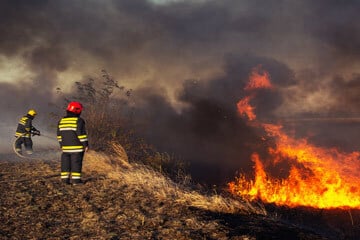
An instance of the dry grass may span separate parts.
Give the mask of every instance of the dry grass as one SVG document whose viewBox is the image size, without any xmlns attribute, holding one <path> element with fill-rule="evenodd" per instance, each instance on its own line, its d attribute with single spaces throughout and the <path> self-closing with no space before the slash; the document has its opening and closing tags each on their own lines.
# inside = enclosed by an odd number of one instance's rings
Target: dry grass
<svg viewBox="0 0 360 240">
<path fill-rule="evenodd" d="M 223 197 L 219 195 L 204 195 L 198 192 L 189 190 L 182 186 L 178 185 L 162 174 L 142 164 L 130 164 L 125 151 L 119 144 L 113 144 L 116 155 L 110 156 L 91 151 L 86 154 L 84 171 L 95 171 L 99 174 L 104 175 L 109 179 L 118 180 L 126 184 L 130 185 L 135 189 L 141 191 L 145 191 L 149 194 L 152 194 L 157 200 L 162 201 L 170 199 L 175 203 L 220 213 L 262 214 L 266 216 L 266 212 L 263 207 L 252 204 L 246 200 L 241 201 Z"/>
<path fill-rule="evenodd" d="M 200 239 L 247 240 L 264 239 L 327 239 L 321 237 L 313 232 L 288 224 L 267 217 L 264 208 L 242 200 L 229 198 L 217 194 L 207 195 L 189 189 L 183 185 L 177 184 L 167 177 L 147 166 L 130 162 L 123 148 L 119 145 L 113 145 L 115 154 L 111 155 L 90 151 L 85 155 L 83 173 L 86 184 L 82 186 L 65 185 L 61 183 L 59 174 L 60 170 L 60 164 L 59 159 L 36 161 L 13 160 L 5 161 L 1 158 L 0 185 L 0 211 L 0 239 L 102 239 L 106 240 L 127 239 L 175 239 L 179 240 Z"/>
</svg>

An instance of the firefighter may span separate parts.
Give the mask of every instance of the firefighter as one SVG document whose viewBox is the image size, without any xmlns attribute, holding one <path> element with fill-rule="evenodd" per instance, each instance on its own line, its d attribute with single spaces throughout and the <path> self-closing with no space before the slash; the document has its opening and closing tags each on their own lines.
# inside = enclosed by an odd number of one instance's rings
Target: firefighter
<svg viewBox="0 0 360 240">
<path fill-rule="evenodd" d="M 81 178 L 82 167 L 82 163 L 84 154 L 88 149 L 88 140 L 85 125 L 84 119 L 80 117 L 83 107 L 80 102 L 70 102 L 67 107 L 66 112 L 66 116 L 61 119 L 58 123 L 57 134 L 57 138 L 59 142 L 60 146 L 62 150 L 61 161 L 61 177 L 62 181 L 66 184 L 71 184 L 75 185 L 84 183 Z"/>
<path fill-rule="evenodd" d="M 33 143 L 32 138 L 31 140 L 32 135 L 40 135 L 40 131 L 35 128 L 32 124 L 32 120 L 34 119 L 37 114 L 37 113 L 34 109 L 30 109 L 27 114 L 20 119 L 18 123 L 17 129 L 15 135 L 16 139 L 15 144 L 15 149 L 18 153 L 22 154 L 22 146 L 24 143 L 25 150 L 27 154 L 32 154 L 33 152 Z"/>
</svg>

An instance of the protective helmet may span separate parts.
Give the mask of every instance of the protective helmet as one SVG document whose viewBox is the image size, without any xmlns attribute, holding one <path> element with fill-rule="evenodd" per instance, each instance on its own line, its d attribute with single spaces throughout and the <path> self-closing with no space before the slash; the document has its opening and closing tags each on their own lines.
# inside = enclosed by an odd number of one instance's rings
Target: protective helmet
<svg viewBox="0 0 360 240">
<path fill-rule="evenodd" d="M 66 110 L 73 113 L 78 114 L 80 114 L 82 112 L 83 108 L 82 104 L 79 102 L 70 102 L 68 105 Z"/>
<path fill-rule="evenodd" d="M 38 114 L 37 113 L 34 109 L 30 109 L 27 114 L 34 117 Z"/>
</svg>

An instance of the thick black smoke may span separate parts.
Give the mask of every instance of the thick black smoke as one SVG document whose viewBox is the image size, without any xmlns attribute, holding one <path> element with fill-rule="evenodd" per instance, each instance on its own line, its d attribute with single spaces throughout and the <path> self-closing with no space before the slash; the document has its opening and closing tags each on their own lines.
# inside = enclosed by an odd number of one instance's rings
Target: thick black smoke
<svg viewBox="0 0 360 240">
<path fill-rule="evenodd" d="M 357 72 L 359 45 L 359 33 L 360 23 L 355 20 L 360 6 L 358 1 L 349 1 L 340 4 L 336 1 L 257 1 L 249 0 L 199 1 L 185 0 L 161 5 L 149 0 L 122 0 L 58 1 L 38 0 L 29 2 L 24 0 L 6 0 L 0 2 L 0 30 L 2 34 L 0 41 L 0 54 L 11 61 L 15 56 L 27 66 L 27 70 L 43 79 L 37 84 L 58 85 L 66 85 L 87 75 L 97 73 L 101 69 L 106 69 L 115 76 L 134 86 L 139 86 L 145 81 L 150 81 L 172 92 L 186 79 L 200 79 L 206 81 L 223 72 L 224 56 L 230 53 L 237 55 L 247 54 L 272 58 L 287 65 L 298 74 L 299 70 L 306 69 L 316 75 L 316 79 L 298 79 L 318 85 L 325 84 L 335 76 L 345 74 L 342 82 L 357 81 L 349 75 Z M 303 110 L 308 111 L 320 109 L 321 102 L 312 104 Z M 304 84 L 299 84 L 296 94 L 301 96 Z M 67 73 L 66 77 L 61 77 L 62 82 L 58 82 L 60 73 Z M 303 97 L 310 98 L 316 93 L 312 91 Z M 73 80 L 67 77 L 75 73 Z M 330 97 L 324 92 L 323 98 Z M 298 99 L 294 104 L 301 104 Z M 357 104 L 351 101 L 350 105 Z"/>
<path fill-rule="evenodd" d="M 206 82 L 198 82 L 194 80 L 185 81 L 182 88 L 178 94 L 178 100 L 186 106 L 180 112 L 173 108 L 166 98 L 148 88 L 140 91 L 133 97 L 142 99 L 141 103 L 137 105 L 135 121 L 140 120 L 139 125 L 147 124 L 145 133 L 148 141 L 154 143 L 161 150 L 176 154 L 186 161 L 191 163 L 192 175 L 198 180 L 216 183 L 231 179 L 237 170 L 249 173 L 252 169 L 250 157 L 253 152 L 264 154 L 268 145 L 262 140 L 263 132 L 249 125 L 246 117 L 238 115 L 236 103 L 247 94 L 244 89 L 249 80 L 249 74 L 257 64 L 261 63 L 274 77 L 273 83 L 275 90 L 260 90 L 257 99 L 252 104 L 258 106 L 259 120 L 273 118 L 272 113 L 276 107 L 280 106 L 283 100 L 282 96 L 276 88 L 286 87 L 294 84 L 293 74 L 286 66 L 274 60 L 249 56 L 231 56 L 227 58 L 225 75 L 220 78 L 216 78 Z"/>
<path fill-rule="evenodd" d="M 356 20 L 360 6 L 359 1 L 325 1 L 209 0 L 199 1 L 187 0 L 158 4 L 149 0 L 95 0 L 81 1 L 65 0 L 61 1 L 39 0 L 5 0 L 0 2 L 0 76 L 1 146 L 7 145 L 18 120 L 29 108 L 36 108 L 40 114 L 34 123 L 50 131 L 54 120 L 49 117 L 53 111 L 62 112 L 51 104 L 61 105 L 63 100 L 56 95 L 57 86 L 71 93 L 74 82 L 99 73 L 101 69 L 105 69 L 122 84 L 134 89 L 134 97 L 137 101 L 137 123 L 149 118 L 152 131 L 146 132 L 148 138 L 164 150 L 177 152 L 187 160 L 198 164 L 203 178 L 222 179 L 235 169 L 248 169 L 251 164 L 248 160 L 249 154 L 259 143 L 261 134 L 248 127 L 246 123 L 236 112 L 236 102 L 246 94 L 243 90 L 252 68 L 261 64 L 264 70 L 269 71 L 275 89 L 260 91 L 252 101 L 259 119 L 272 121 L 290 118 L 300 137 L 312 132 L 313 140 L 325 145 L 338 145 L 354 151 L 359 140 L 353 132 L 358 132 L 358 120 L 353 120 L 351 129 L 346 127 L 348 122 L 332 124 L 323 122 L 310 126 L 299 120 L 307 118 L 346 118 L 359 119 L 359 70 L 360 22 Z"/>
</svg>

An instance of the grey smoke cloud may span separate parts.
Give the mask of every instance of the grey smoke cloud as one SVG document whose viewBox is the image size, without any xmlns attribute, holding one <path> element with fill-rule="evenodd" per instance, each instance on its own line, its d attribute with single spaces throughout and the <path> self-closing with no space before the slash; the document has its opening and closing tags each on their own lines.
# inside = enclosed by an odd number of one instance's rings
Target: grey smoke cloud
<svg viewBox="0 0 360 240">
<path fill-rule="evenodd" d="M 252 169 L 252 163 L 249 159 L 253 151 L 265 155 L 268 144 L 261 139 L 264 133 L 259 129 L 255 129 L 249 126 L 246 118 L 241 117 L 237 112 L 236 103 L 247 94 L 244 90 L 249 78 L 249 74 L 252 70 L 255 63 L 261 62 L 263 67 L 269 69 L 270 73 L 274 72 L 274 85 L 278 87 L 296 84 L 292 78 L 292 72 L 284 65 L 271 59 L 248 56 L 231 56 L 227 57 L 225 76 L 215 78 L 206 82 L 199 82 L 195 80 L 185 81 L 182 88 L 178 93 L 178 101 L 182 102 L 186 107 L 179 112 L 173 108 L 166 97 L 151 88 L 146 88 L 134 93 L 136 102 L 134 122 L 139 125 L 147 125 L 143 131 L 148 141 L 153 143 L 163 151 L 176 153 L 184 160 L 191 163 L 191 169 L 196 179 L 216 183 L 220 181 L 229 180 L 237 169 L 249 173 Z M 282 103 L 283 99 L 279 91 L 273 90 L 261 90 L 253 104 L 258 105 L 259 119 L 268 119 L 272 117 L 273 110 Z"/>
<path fill-rule="evenodd" d="M 198 163 L 206 163 L 218 169 L 220 160 L 228 159 L 224 172 L 248 165 L 237 159 L 247 158 L 250 151 L 258 142 L 258 133 L 248 128 L 243 120 L 235 112 L 236 102 L 245 94 L 243 90 L 250 70 L 260 64 L 270 73 L 271 80 L 276 87 L 275 91 L 261 91 L 253 101 L 259 119 L 313 116 L 360 116 L 359 99 L 359 34 L 360 22 L 356 21 L 360 3 L 353 1 L 342 3 L 335 1 L 284 1 L 246 0 L 170 1 L 166 4 L 156 4 L 152 1 L 140 0 L 90 0 L 86 1 L 6 0 L 0 2 L 0 32 L 0 55 L 11 63 L 16 58 L 23 65 L 12 82 L 0 83 L 0 111 L 7 113 L 2 116 L 2 126 L 16 126 L 17 118 L 31 107 L 37 108 L 39 113 L 38 125 L 49 125 L 51 121 L 48 116 L 55 108 L 48 103 L 58 103 L 62 100 L 55 93 L 56 86 L 62 88 L 105 69 L 124 85 L 133 88 L 138 106 L 139 122 L 144 115 L 153 120 L 153 126 L 158 132 L 149 132 L 147 136 L 162 148 L 179 152 L 187 158 Z M 7 79 L 8 68 L 0 66 L 1 79 Z M 9 131 L 1 130 L 2 143 L 7 141 Z M 333 135 L 347 135 L 334 131 Z M 238 142 L 241 147 L 237 147 L 232 142 Z M 349 128 L 340 128 L 347 132 Z M 301 130 L 301 123 L 296 127 Z"/>
</svg>

